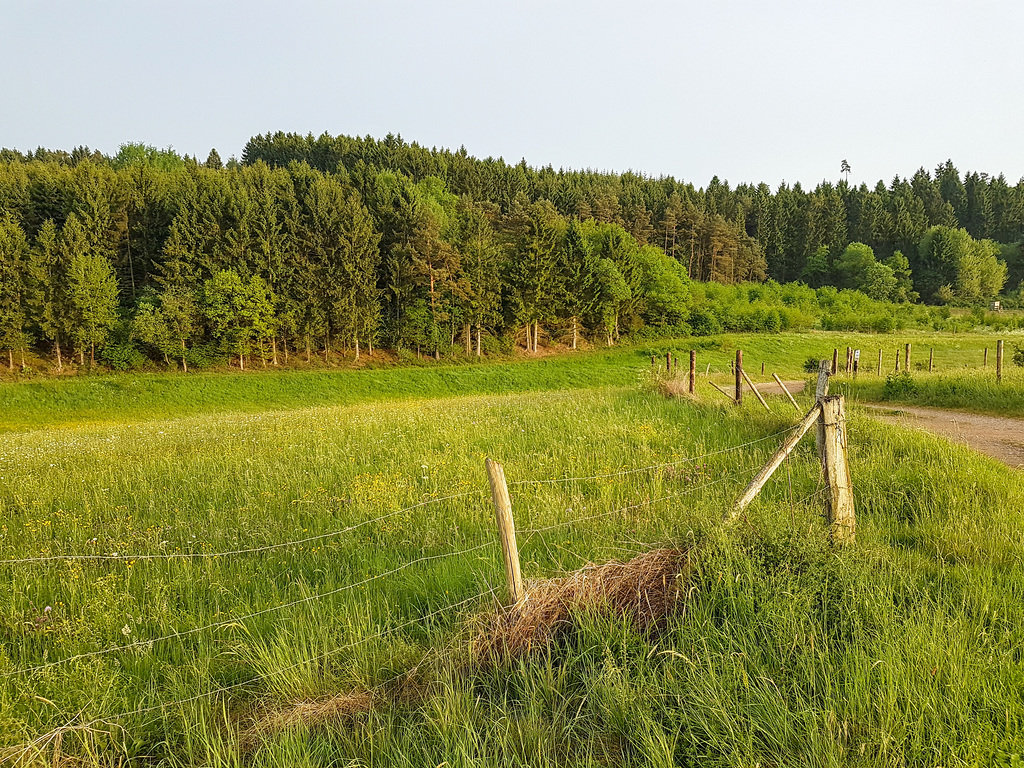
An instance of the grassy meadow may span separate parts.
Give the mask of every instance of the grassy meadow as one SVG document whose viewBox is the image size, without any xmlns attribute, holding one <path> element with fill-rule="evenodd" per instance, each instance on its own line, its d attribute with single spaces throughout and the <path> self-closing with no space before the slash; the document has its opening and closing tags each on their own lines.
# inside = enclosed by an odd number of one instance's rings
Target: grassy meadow
<svg viewBox="0 0 1024 768">
<path fill-rule="evenodd" d="M 835 550 L 827 541 L 814 439 L 808 435 L 739 522 L 724 530 L 721 515 L 781 441 L 797 414 L 779 397 L 769 415 L 753 400 L 736 409 L 702 380 L 698 400 L 666 399 L 656 389 L 649 356 L 689 349 L 684 342 L 495 366 L 471 365 L 364 371 L 75 379 L 5 385 L 0 395 L 0 570 L 0 765 L 324 766 L 881 765 L 938 766 L 1018 765 L 1024 752 L 1024 585 L 1021 474 L 955 445 L 878 424 L 851 411 L 849 441 L 858 517 L 857 546 Z M 683 609 L 654 634 L 598 611 L 577 617 L 572 632 L 525 658 L 495 666 L 476 663 L 471 653 L 476 617 L 495 612 L 506 591 L 484 464 L 485 456 L 503 462 L 513 501 L 524 577 L 534 581 L 665 545 L 691 549 Z M 748 371 L 802 378 L 803 361 L 849 343 L 845 334 L 699 339 L 698 365 L 726 383 L 728 360 L 742 346 Z M 994 343 L 988 337 L 932 339 L 951 363 Z"/>
</svg>

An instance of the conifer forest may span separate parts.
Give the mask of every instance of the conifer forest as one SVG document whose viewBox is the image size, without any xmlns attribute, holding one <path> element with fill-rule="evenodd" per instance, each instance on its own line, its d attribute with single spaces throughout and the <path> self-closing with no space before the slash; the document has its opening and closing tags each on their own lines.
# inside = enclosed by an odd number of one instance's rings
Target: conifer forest
<svg viewBox="0 0 1024 768">
<path fill-rule="evenodd" d="M 343 354 L 356 359 L 379 348 L 425 356 L 484 355 L 556 342 L 567 346 L 615 344 L 622 336 L 684 335 L 841 325 L 852 330 L 888 331 L 902 323 L 896 305 L 930 318 L 924 307 L 981 306 L 999 295 L 1007 306 L 1018 304 L 1024 271 L 1024 180 L 1012 185 L 1001 175 L 958 171 L 951 161 L 876 185 L 822 182 L 811 191 L 798 184 L 732 186 L 716 177 L 702 187 L 668 177 L 540 167 L 472 157 L 464 150 L 428 149 L 391 134 L 382 139 L 276 133 L 250 138 L 240 160 L 223 161 L 214 149 L 204 161 L 142 144 L 126 144 L 112 157 L 81 147 L 73 151 L 0 151 L 0 351 L 12 369 L 29 353 L 47 358 L 55 370 L 97 362 L 121 369 L 153 364 L 186 370 L 225 360 L 244 367 Z"/>
</svg>

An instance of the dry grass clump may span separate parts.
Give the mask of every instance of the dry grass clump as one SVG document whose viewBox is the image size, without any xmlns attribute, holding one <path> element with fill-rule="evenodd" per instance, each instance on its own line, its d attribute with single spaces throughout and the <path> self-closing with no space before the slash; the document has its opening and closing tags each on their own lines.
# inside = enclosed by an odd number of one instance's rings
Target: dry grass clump
<svg viewBox="0 0 1024 768">
<path fill-rule="evenodd" d="M 244 750 L 251 750 L 268 739 L 292 728 L 302 726 L 310 730 L 349 722 L 357 716 L 369 713 L 377 703 L 375 695 L 369 691 L 355 691 L 309 700 L 304 700 L 265 710 L 258 715 L 251 724 L 239 733 L 239 747 Z"/>
<path fill-rule="evenodd" d="M 688 388 L 689 384 L 687 379 L 672 379 L 659 379 L 657 385 L 658 392 L 666 397 L 675 398 L 683 397 L 688 398 L 695 397 L 689 393 Z"/>
<path fill-rule="evenodd" d="M 472 645 L 472 656 L 479 663 L 488 664 L 521 657 L 545 646 L 555 637 L 572 629 L 574 617 L 583 613 L 612 615 L 629 619 L 643 632 L 659 627 L 665 618 L 676 610 L 684 592 L 684 581 L 690 569 L 690 551 L 662 548 L 644 553 L 624 563 L 614 561 L 600 565 L 589 565 L 566 577 L 535 582 L 527 590 L 528 597 L 519 605 L 483 620 Z"/>
</svg>

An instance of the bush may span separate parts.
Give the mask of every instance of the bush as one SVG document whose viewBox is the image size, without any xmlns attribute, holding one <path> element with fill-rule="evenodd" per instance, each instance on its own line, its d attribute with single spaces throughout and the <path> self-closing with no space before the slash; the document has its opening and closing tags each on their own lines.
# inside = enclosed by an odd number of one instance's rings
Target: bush
<svg viewBox="0 0 1024 768">
<path fill-rule="evenodd" d="M 806 358 L 803 367 L 804 372 L 814 373 L 819 371 L 820 361 L 816 356 L 811 356 Z"/>
<path fill-rule="evenodd" d="M 896 400 L 905 399 L 910 397 L 917 393 L 918 387 L 912 376 L 909 372 L 904 371 L 899 373 L 893 372 L 888 375 L 883 390 L 883 400 Z"/>
<path fill-rule="evenodd" d="M 1014 365 L 1024 367 L 1024 347 L 1023 347 L 1014 343 L 1013 348 L 1012 361 Z"/>
<path fill-rule="evenodd" d="M 110 344 L 104 347 L 100 356 L 102 361 L 113 370 L 124 371 L 143 367 L 147 361 L 147 357 L 137 349 L 130 342 Z"/>
</svg>

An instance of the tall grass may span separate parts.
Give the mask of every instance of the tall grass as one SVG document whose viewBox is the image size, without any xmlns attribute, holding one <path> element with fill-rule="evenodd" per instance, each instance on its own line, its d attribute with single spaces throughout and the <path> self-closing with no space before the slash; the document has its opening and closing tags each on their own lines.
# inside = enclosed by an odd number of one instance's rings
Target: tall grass
<svg viewBox="0 0 1024 768">
<path fill-rule="evenodd" d="M 1019 474 L 957 446 L 853 417 L 849 437 L 859 525 L 857 546 L 835 551 L 825 537 L 813 440 L 805 439 L 733 531 L 721 531 L 720 516 L 778 443 L 794 416 L 759 409 L 674 400 L 632 386 L 358 403 L 11 432 L 0 450 L 0 560 L 74 554 L 215 553 L 307 539 L 306 543 L 252 554 L 178 559 L 45 562 L 0 566 L 7 588 L 0 593 L 0 743 L 10 751 L 68 724 L 90 726 L 62 733 L 60 751 L 98 765 L 126 761 L 175 765 L 757 765 L 1007 765 L 1024 751 L 1024 587 L 1020 517 L 1024 482 Z M 493 610 L 504 580 L 482 462 L 487 455 L 505 463 L 528 581 L 668 543 L 695 548 L 684 611 L 653 637 L 606 615 L 579 616 L 577 630 L 528 660 L 497 667 L 476 666 L 467 655 L 467 621 L 473 612 Z M 337 720 L 292 725 L 245 746 L 237 735 L 260 713 L 349 692 L 370 692 L 376 705 Z M 56 758 L 53 740 L 24 755 L 49 764 Z M 630 377 L 646 362 L 637 351 Z"/>
</svg>

